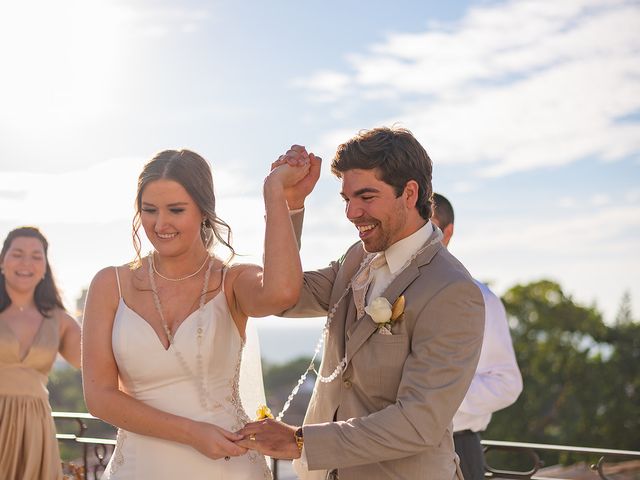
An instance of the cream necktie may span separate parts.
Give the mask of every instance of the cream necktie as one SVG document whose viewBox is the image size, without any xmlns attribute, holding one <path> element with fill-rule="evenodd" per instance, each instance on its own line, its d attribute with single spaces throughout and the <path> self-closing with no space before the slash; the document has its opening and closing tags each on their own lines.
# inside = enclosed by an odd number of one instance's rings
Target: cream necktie
<svg viewBox="0 0 640 480">
<path fill-rule="evenodd" d="M 364 316 L 364 314 L 366 293 L 374 276 L 374 271 L 387 263 L 384 252 L 378 252 L 372 259 L 354 278 L 352 282 L 352 287 L 354 302 L 356 307 L 358 320 Z"/>
</svg>

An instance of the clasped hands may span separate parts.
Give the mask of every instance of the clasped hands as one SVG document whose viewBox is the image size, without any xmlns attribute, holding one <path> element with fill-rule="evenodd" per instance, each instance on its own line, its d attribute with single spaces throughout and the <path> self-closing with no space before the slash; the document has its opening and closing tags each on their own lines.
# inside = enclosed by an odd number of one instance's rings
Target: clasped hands
<svg viewBox="0 0 640 480">
<path fill-rule="evenodd" d="M 277 160 L 270 165 L 272 171 L 282 165 L 287 164 L 293 167 L 300 167 L 308 164 L 309 168 L 308 173 L 294 185 L 287 188 L 286 191 L 287 202 L 290 210 L 296 210 L 303 207 L 305 198 L 312 192 L 320 176 L 321 158 L 312 153 L 308 153 L 305 147 L 300 145 L 292 145 L 290 149 L 284 154 L 279 156 Z"/>
<path fill-rule="evenodd" d="M 265 455 L 279 459 L 294 459 L 300 457 L 300 452 L 295 439 L 295 432 L 297 427 L 291 426 L 273 419 L 265 419 L 248 423 L 240 430 L 236 433 L 244 437 L 240 440 L 236 440 L 235 443 L 244 448 L 255 450 Z"/>
</svg>

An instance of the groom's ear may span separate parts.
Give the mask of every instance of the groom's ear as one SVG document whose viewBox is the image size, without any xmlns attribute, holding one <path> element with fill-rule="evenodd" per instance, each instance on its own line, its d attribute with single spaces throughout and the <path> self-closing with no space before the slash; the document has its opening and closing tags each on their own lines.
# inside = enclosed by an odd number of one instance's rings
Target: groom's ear
<svg viewBox="0 0 640 480">
<path fill-rule="evenodd" d="M 404 197 L 405 205 L 409 208 L 415 208 L 418 201 L 419 191 L 419 187 L 418 183 L 414 180 L 409 180 L 405 185 L 404 189 L 401 195 Z"/>
</svg>

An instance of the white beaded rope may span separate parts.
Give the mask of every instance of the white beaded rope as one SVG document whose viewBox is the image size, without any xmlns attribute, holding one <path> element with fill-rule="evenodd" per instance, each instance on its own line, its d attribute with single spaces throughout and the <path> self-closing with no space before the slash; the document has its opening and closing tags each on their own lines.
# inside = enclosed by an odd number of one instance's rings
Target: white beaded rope
<svg viewBox="0 0 640 480">
<path fill-rule="evenodd" d="M 288 397 L 282 409 L 277 415 L 276 420 L 281 421 L 284 414 L 288 409 L 294 397 L 298 392 L 300 387 L 304 382 L 309 372 L 313 371 L 316 375 L 319 381 L 323 383 L 329 383 L 336 379 L 342 372 L 346 365 L 346 354 L 342 359 L 331 374 L 328 376 L 323 376 L 315 369 L 315 361 L 322 348 L 325 338 L 329 333 L 329 329 L 338 306 L 345 297 L 351 288 L 353 282 L 349 282 L 345 290 L 338 300 L 334 304 L 328 314 L 327 319 L 322 332 L 317 342 L 314 353 L 308 367 L 301 376 Z M 362 262 L 358 270 L 358 274 L 370 260 L 373 256 L 369 255 Z"/>
<path fill-rule="evenodd" d="M 202 347 L 203 330 L 202 323 L 202 314 L 205 304 L 205 299 L 212 267 L 214 262 L 214 258 L 210 258 L 208 267 L 206 271 L 200 298 L 199 307 L 197 313 L 197 342 L 196 365 L 196 373 L 192 371 L 181 352 L 177 348 L 174 343 L 174 336 L 171 332 L 164 316 L 157 288 L 153 274 L 156 270 L 153 267 L 153 255 L 148 256 L 150 265 L 149 274 L 150 284 L 153 296 L 154 303 L 162 322 L 162 324 L 169 341 L 169 346 L 173 348 L 174 353 L 178 361 L 182 368 L 193 381 L 196 387 L 201 407 L 205 409 L 219 407 L 220 403 L 212 399 L 207 387 L 207 382 L 205 377 L 201 351 Z"/>
<path fill-rule="evenodd" d="M 288 409 L 294 397 L 298 392 L 300 387 L 304 382 L 309 372 L 313 371 L 316 375 L 319 381 L 323 383 L 329 383 L 336 379 L 342 372 L 346 365 L 346 356 L 344 356 L 331 374 L 326 377 L 322 376 L 315 368 L 315 361 L 322 348 L 326 336 L 328 336 L 329 328 L 336 310 L 339 304 L 351 288 L 350 282 L 341 297 L 336 301 L 328 315 L 325 325 L 316 345 L 314 353 L 308 367 L 301 376 L 288 397 L 282 409 L 277 415 L 276 420 L 281 421 L 284 414 Z"/>
</svg>

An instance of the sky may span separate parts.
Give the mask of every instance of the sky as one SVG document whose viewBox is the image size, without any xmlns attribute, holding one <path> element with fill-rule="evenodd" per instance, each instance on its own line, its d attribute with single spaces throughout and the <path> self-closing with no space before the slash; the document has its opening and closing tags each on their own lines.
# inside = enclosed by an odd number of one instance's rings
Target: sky
<svg viewBox="0 0 640 480">
<path fill-rule="evenodd" d="M 26 0 L 0 3 L 0 55 L 3 65 L 0 80 L 0 238 L 19 225 L 38 225 L 50 241 L 50 260 L 70 311 L 99 268 L 132 260 L 131 224 L 137 176 L 145 162 L 161 149 L 185 147 L 201 153 L 212 164 L 219 215 L 232 226 L 239 261 L 261 262 L 263 226 L 261 185 L 271 162 L 296 142 L 324 158 L 322 177 L 307 204 L 301 256 L 306 269 L 323 267 L 357 240 L 356 230 L 344 217 L 339 184 L 327 168 L 337 146 L 363 129 L 396 124 L 411 130 L 434 160 L 433 189 L 451 199 L 456 213 L 456 229 L 450 248 L 476 278 L 488 282 L 499 295 L 516 284 L 552 278 L 579 303 L 597 306 L 611 323 L 624 293 L 629 291 L 636 319 L 640 313 L 640 1 L 471 1 L 265 2 L 195 1 Z M 285 320 L 268 319 L 269 325 L 291 328 Z"/>
</svg>

